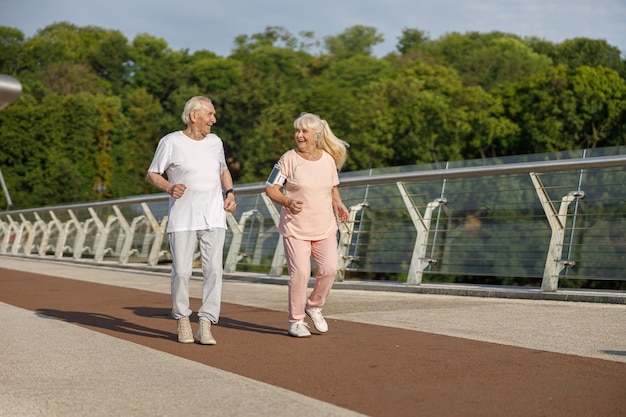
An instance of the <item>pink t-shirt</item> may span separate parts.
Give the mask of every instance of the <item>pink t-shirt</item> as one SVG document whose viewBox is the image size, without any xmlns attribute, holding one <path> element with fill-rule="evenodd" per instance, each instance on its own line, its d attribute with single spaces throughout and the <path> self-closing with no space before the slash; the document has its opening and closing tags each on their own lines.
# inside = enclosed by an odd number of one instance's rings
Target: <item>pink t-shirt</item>
<svg viewBox="0 0 626 417">
<path fill-rule="evenodd" d="M 316 161 L 310 161 L 301 157 L 294 149 L 284 153 L 278 162 L 281 168 L 281 172 L 288 178 L 282 188 L 285 195 L 291 199 L 303 201 L 303 208 L 301 212 L 295 215 L 283 206 L 277 231 L 284 236 L 305 240 L 320 240 L 328 237 L 337 231 L 337 221 L 332 206 L 332 188 L 339 184 L 339 180 L 335 160 L 324 150 L 320 159 Z"/>
</svg>

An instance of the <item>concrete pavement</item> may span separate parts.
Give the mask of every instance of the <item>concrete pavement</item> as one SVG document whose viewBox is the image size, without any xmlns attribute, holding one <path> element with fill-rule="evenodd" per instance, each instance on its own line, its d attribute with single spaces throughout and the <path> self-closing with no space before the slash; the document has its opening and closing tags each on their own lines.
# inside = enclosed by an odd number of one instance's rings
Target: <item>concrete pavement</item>
<svg viewBox="0 0 626 417">
<path fill-rule="evenodd" d="M 224 416 L 352 416 L 360 413 L 288 390 L 100 333 L 5 303 L 0 303 L 0 331 L 3 341 L 0 345 L 0 416 L 165 416 L 195 413 Z M 626 305 L 617 303 L 566 301 L 497 297 L 444 295 L 411 292 L 360 290 L 353 284 L 335 285 L 324 311 L 327 320 L 337 320 L 390 327 L 619 363 L 626 363 Z M 23 258 L 0 255 L 0 268 L 160 293 L 169 294 L 169 271 L 129 269 Z M 286 329 L 286 286 L 255 282 L 259 276 L 240 274 L 239 279 L 224 279 L 223 302 L 284 312 Z M 201 280 L 192 279 L 191 296 L 201 298 Z M 449 286 L 451 293 L 461 287 Z"/>
</svg>

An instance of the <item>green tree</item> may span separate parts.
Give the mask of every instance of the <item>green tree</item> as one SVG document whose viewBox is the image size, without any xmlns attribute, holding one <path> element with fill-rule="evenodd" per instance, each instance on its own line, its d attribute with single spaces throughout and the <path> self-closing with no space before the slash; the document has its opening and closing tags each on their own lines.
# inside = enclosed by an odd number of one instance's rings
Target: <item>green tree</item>
<svg viewBox="0 0 626 417">
<path fill-rule="evenodd" d="M 119 31 L 115 30 L 104 30 L 97 27 L 90 26 L 81 31 L 83 36 L 91 35 L 93 40 L 90 44 L 87 60 L 95 73 L 110 84 L 112 89 L 112 93 L 119 95 L 124 94 L 124 87 L 130 82 L 130 72 L 128 66 L 130 59 L 130 49 L 127 38 Z"/>
<path fill-rule="evenodd" d="M 447 77 L 450 82 L 446 87 L 431 85 L 426 77 L 434 76 L 438 78 L 444 73 L 435 75 L 438 71 L 445 72 L 444 68 L 421 68 L 421 77 L 407 76 L 394 80 L 390 96 L 395 101 L 404 102 L 403 106 L 394 106 L 394 119 L 396 126 L 393 145 L 394 156 L 387 165 L 408 165 L 461 159 L 462 144 L 460 140 L 463 136 L 469 133 L 469 127 L 465 124 L 459 110 L 451 106 L 456 90 L 460 89 L 461 85 L 454 72 L 448 72 Z"/>
<path fill-rule="evenodd" d="M 47 65 L 45 69 L 38 71 L 40 79 L 46 89 L 65 96 L 82 92 L 91 92 L 95 93 L 108 94 L 110 90 L 110 85 L 107 81 L 96 74 L 87 66 L 81 63 L 61 62 L 55 62 Z"/>
<path fill-rule="evenodd" d="M 271 167 L 285 146 L 273 146 L 277 142 L 292 137 L 293 131 L 290 123 L 300 111 L 297 104 L 306 90 L 310 57 L 306 53 L 272 46 L 264 46 L 245 53 L 239 53 L 235 59 L 241 63 L 241 79 L 246 81 L 234 84 L 223 94 L 223 99 L 217 103 L 216 109 L 221 116 L 215 129 L 225 142 L 228 157 L 231 162 L 235 179 L 242 181 L 254 181 L 267 175 L 267 167 Z M 260 153 L 258 147 L 267 148 L 268 152 Z"/>
<path fill-rule="evenodd" d="M 124 65 L 126 57 L 123 52 L 126 40 L 119 32 L 102 30 L 94 27 L 81 28 L 67 22 L 60 22 L 48 26 L 38 31 L 36 35 L 23 43 L 17 55 L 17 63 L 21 72 L 20 77 L 35 83 L 39 81 L 44 88 L 63 95 L 67 95 L 83 91 L 96 92 L 108 94 L 111 89 L 112 85 L 119 85 L 123 80 L 125 72 Z M 105 65 L 104 61 L 111 62 L 121 53 L 122 57 L 117 63 L 116 68 L 113 64 Z M 110 39 L 116 39 L 111 46 Z M 113 84 L 113 79 L 121 81 Z"/>
<path fill-rule="evenodd" d="M 24 34 L 18 29 L 4 26 L 0 26 L 0 73 L 10 75 L 14 74 L 18 71 L 17 60 L 18 53 L 24 41 Z"/>
<path fill-rule="evenodd" d="M 140 34 L 135 37 L 129 50 L 130 59 L 129 68 L 132 88 L 145 88 L 147 92 L 156 97 L 162 102 L 166 100 L 169 94 L 186 81 L 185 77 L 179 78 L 180 73 L 184 68 L 189 59 L 189 54 L 185 51 L 176 52 L 170 49 L 166 41 L 146 34 Z M 173 111 L 178 111 L 178 109 L 165 109 Z"/>
<path fill-rule="evenodd" d="M 114 138 L 122 128 L 123 118 L 120 98 L 114 97 L 108 97 L 100 94 L 80 93 L 62 99 L 63 115 L 59 121 L 65 132 L 63 143 L 53 144 L 62 156 L 59 160 L 51 160 L 51 164 L 65 160 L 69 161 L 73 172 L 82 178 L 81 187 L 76 187 L 81 196 L 81 200 L 99 200 L 111 197 L 113 193 L 111 182 L 114 169 L 112 155 L 112 149 Z M 51 180 L 61 181 L 53 171 Z M 50 190 L 55 188 L 51 183 Z"/>
<path fill-rule="evenodd" d="M 192 57 L 191 62 L 185 67 L 188 73 L 189 85 L 194 85 L 207 96 L 217 101 L 221 100 L 227 91 L 241 81 L 242 71 L 242 66 L 241 62 L 234 59 L 228 59 L 215 56 L 199 56 L 197 54 Z"/>
<path fill-rule="evenodd" d="M 334 59 L 339 60 L 347 59 L 354 56 L 359 55 L 371 56 L 373 51 L 374 46 L 384 41 L 384 36 L 378 32 L 377 28 L 360 25 L 356 25 L 347 29 L 343 32 L 336 36 L 328 36 L 324 38 L 324 43 L 327 50 L 332 55 Z"/>
<path fill-rule="evenodd" d="M 476 32 L 471 32 L 464 35 L 457 33 L 452 33 L 428 44 L 427 55 L 437 59 L 440 64 L 452 67 L 458 72 L 465 85 L 472 86 L 477 85 L 482 87 L 485 91 L 490 91 L 498 87 L 516 83 L 531 75 L 544 70 L 552 66 L 552 62 L 549 57 L 536 53 L 531 47 L 517 36 L 498 32 L 483 34 Z"/>
<path fill-rule="evenodd" d="M 467 87 L 462 90 L 455 105 L 464 110 L 465 120 L 469 127 L 469 131 L 465 139 L 465 146 L 462 151 L 463 159 L 479 159 L 508 155 L 511 151 L 511 147 L 515 142 L 515 138 L 519 133 L 519 127 L 506 117 L 501 97 L 492 95 L 486 92 L 479 87 Z"/>
<path fill-rule="evenodd" d="M 233 56 L 238 56 L 242 54 L 250 53 L 258 49 L 269 47 L 284 48 L 292 50 L 295 50 L 298 44 L 298 39 L 282 26 L 267 26 L 264 32 L 254 34 L 249 36 L 247 35 L 238 35 L 235 40 L 236 47 L 233 52 Z"/>
<path fill-rule="evenodd" d="M 520 127 L 520 134 L 517 138 L 517 145 L 510 152 L 517 154 L 529 154 L 623 144 L 625 140 L 623 123 L 625 110 L 626 84 L 615 71 L 602 67 L 581 67 L 570 69 L 561 65 L 531 77 L 506 92 L 503 97 L 507 116 Z"/>
<path fill-rule="evenodd" d="M 398 43 L 396 46 L 397 51 L 402 55 L 408 55 L 412 53 L 416 53 L 422 51 L 425 45 L 430 41 L 429 37 L 425 31 L 417 30 L 419 29 L 403 28 L 401 35 L 398 39 Z"/>
<path fill-rule="evenodd" d="M 552 42 L 535 36 L 530 36 L 524 38 L 525 43 L 534 51 L 540 55 L 544 55 L 550 57 L 554 57 L 556 45 Z"/>
<path fill-rule="evenodd" d="M 145 180 L 147 170 L 159 140 L 166 133 L 161 121 L 164 116 L 163 109 L 158 100 L 147 92 L 143 87 L 133 91 L 125 101 L 124 110 L 125 127 L 122 135 L 113 136 L 111 155 L 114 162 L 114 168 L 110 182 L 111 194 L 116 197 L 122 197 L 132 195 L 149 194 L 155 192 L 154 187 Z M 179 127 L 183 123 L 179 120 Z"/>
<path fill-rule="evenodd" d="M 294 36 L 281 27 L 268 27 L 261 33 L 237 37 L 232 55 L 224 59 L 209 51 L 172 51 L 164 40 L 143 33 L 129 43 L 119 31 L 62 22 L 47 26 L 26 40 L 19 30 L 0 26 L 0 67 L 20 80 L 24 89 L 19 100 L 0 113 L 0 163 L 16 207 L 84 201 L 155 192 L 143 179 L 158 140 L 166 133 L 183 128 L 180 116 L 184 103 L 193 95 L 207 95 L 215 101 L 218 121 L 212 130 L 224 140 L 229 165 L 237 182 L 263 181 L 277 158 L 293 145 L 293 119 L 306 110 L 326 118 L 335 133 L 351 145 L 344 171 L 589 147 L 622 145 L 626 138 L 626 119 L 624 81 L 618 50 L 601 41 L 578 38 L 557 45 L 537 38 L 524 38 L 499 32 L 450 34 L 431 41 L 423 31 L 405 28 L 398 40 L 397 51 L 379 59 L 372 56 L 372 48 L 383 39 L 374 27 L 352 26 L 338 36 L 327 37 L 321 45 L 310 31 Z M 312 48 L 321 46 L 325 48 L 311 55 Z"/>
<path fill-rule="evenodd" d="M 555 46 L 552 55 L 555 64 L 561 64 L 572 68 L 576 68 L 582 66 L 592 66 L 590 67 L 602 66 L 614 70 L 623 77 L 626 76 L 626 69 L 621 57 L 621 52 L 617 47 L 609 45 L 606 40 L 599 40 L 584 38 L 576 38 L 566 40 Z"/>
<path fill-rule="evenodd" d="M 363 55 L 358 55 L 336 62 L 319 76 L 313 79 L 300 105 L 301 110 L 315 113 L 327 121 L 337 136 L 348 142 L 351 146 L 344 170 L 351 170 L 361 167 L 369 168 L 380 166 L 385 158 L 391 155 L 386 145 L 389 130 L 385 133 L 386 123 L 376 125 L 375 120 L 382 122 L 385 116 L 384 102 L 377 103 L 375 97 L 363 97 L 372 85 L 392 74 L 392 69 L 387 61 Z"/>
</svg>

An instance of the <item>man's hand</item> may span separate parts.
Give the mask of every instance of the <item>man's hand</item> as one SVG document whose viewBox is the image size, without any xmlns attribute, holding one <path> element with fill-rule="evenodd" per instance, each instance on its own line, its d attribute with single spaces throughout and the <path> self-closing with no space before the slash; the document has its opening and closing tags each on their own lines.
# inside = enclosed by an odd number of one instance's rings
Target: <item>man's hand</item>
<svg viewBox="0 0 626 417">
<path fill-rule="evenodd" d="M 178 199 L 182 197 L 187 187 L 183 184 L 175 184 L 173 185 L 172 185 L 168 191 L 168 192 L 173 198 Z"/>
<path fill-rule="evenodd" d="M 232 212 L 236 210 L 237 205 L 236 204 L 234 193 L 229 193 L 224 201 L 224 210 L 228 212 Z"/>
</svg>

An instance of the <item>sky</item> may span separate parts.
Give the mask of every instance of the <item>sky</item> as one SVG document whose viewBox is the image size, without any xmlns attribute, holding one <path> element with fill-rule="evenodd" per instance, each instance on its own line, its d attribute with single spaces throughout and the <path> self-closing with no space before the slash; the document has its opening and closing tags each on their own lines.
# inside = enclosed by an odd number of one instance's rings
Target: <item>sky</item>
<svg viewBox="0 0 626 417">
<path fill-rule="evenodd" d="M 626 0 L 403 0 L 230 0 L 226 1 L 202 0 L 0 0 L 0 25 L 20 29 L 28 39 L 38 31 L 53 23 L 64 21 L 80 26 L 94 25 L 104 29 L 119 30 L 131 41 L 139 34 L 145 33 L 165 40 L 172 50 L 208 50 L 225 57 L 231 54 L 236 36 L 263 33 L 268 26 L 279 26 L 296 36 L 302 31 L 312 31 L 316 39 L 321 41 L 328 36 L 336 36 L 355 25 L 374 27 L 386 40 L 374 48 L 374 54 L 379 57 L 394 51 L 404 28 L 421 30 L 432 40 L 452 32 L 464 33 L 474 31 L 484 33 L 498 31 L 526 37 L 533 36 L 556 43 L 578 37 L 606 40 L 609 44 L 618 48 L 626 57 Z"/>
</svg>

